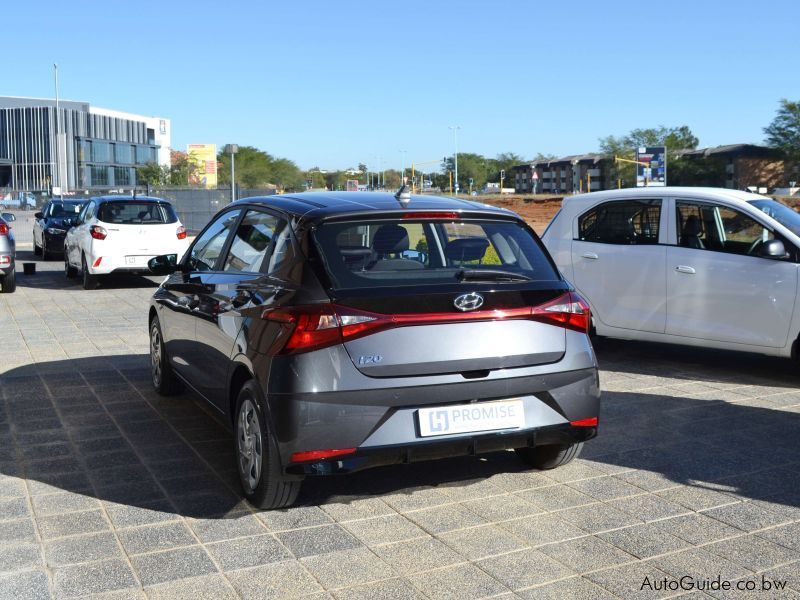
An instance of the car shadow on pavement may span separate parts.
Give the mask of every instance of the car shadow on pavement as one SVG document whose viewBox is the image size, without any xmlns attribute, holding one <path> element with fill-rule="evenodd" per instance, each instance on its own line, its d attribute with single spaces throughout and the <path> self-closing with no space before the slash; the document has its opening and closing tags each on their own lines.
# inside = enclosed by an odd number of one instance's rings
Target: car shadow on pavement
<svg viewBox="0 0 800 600">
<path fill-rule="evenodd" d="M 217 519 L 244 514 L 249 509 L 240 496 L 231 433 L 191 394 L 162 399 L 151 390 L 147 355 L 121 355 L 53 361 L 9 369 L 0 376 L 0 479 L 4 476 L 26 478 L 32 496 L 65 491 L 104 501 L 110 513 L 131 513 L 130 519 L 146 519 L 148 514 L 173 513 L 200 519 Z M 800 487 L 795 484 L 800 473 L 800 413 L 783 409 L 794 404 L 796 412 L 800 392 L 776 393 L 759 399 L 730 398 L 724 389 L 693 398 L 676 390 L 674 395 L 621 391 L 604 392 L 600 436 L 586 445 L 581 460 L 565 468 L 585 468 L 596 476 L 640 471 L 643 493 L 649 477 L 796 509 L 800 507 Z M 495 486 L 498 493 L 526 487 L 514 481 L 530 476 L 511 451 L 491 454 L 385 467 L 346 475 L 307 479 L 298 502 L 302 505 L 349 503 L 362 498 L 396 496 L 413 507 L 413 499 L 435 487 L 453 497 L 468 497 L 471 484 Z M 550 479 L 546 477 L 536 485 L 556 484 L 561 478 Z M 79 502 L 72 496 L 62 502 Z"/>
</svg>

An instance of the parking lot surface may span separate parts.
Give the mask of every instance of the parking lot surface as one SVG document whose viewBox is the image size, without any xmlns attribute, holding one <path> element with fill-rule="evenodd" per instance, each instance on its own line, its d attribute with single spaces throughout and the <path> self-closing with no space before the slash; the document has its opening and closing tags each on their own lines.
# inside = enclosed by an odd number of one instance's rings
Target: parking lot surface
<svg viewBox="0 0 800 600">
<path fill-rule="evenodd" d="M 296 508 L 270 512 L 257 511 L 240 499 L 231 436 L 190 394 L 164 400 L 152 392 L 148 371 L 147 302 L 156 284 L 144 278 L 118 280 L 89 293 L 63 278 L 61 263 L 37 261 L 37 276 L 19 275 L 17 292 L 0 299 L 0 597 L 29 598 L 85 596 L 171 598 L 468 598 L 491 597 L 550 598 L 668 597 L 691 593 L 692 597 L 800 598 L 800 367 L 785 360 L 606 340 L 596 342 L 603 392 L 600 434 L 571 465 L 550 472 L 526 471 L 511 452 L 383 468 L 352 475 L 307 480 Z M 756 592 L 657 588 L 688 575 L 689 580 L 752 581 Z M 765 582 L 787 582 L 784 590 L 760 591 Z M 29 250 L 22 250 L 19 261 L 35 260 Z"/>
</svg>

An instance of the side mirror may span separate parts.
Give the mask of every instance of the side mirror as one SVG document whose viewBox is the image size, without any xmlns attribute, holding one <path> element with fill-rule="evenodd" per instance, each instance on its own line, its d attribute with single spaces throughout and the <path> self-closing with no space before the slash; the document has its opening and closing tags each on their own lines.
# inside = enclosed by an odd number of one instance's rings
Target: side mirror
<svg viewBox="0 0 800 600">
<path fill-rule="evenodd" d="M 765 242 L 761 245 L 758 252 L 758 256 L 769 259 L 780 260 L 786 259 L 790 257 L 782 241 L 778 239 L 773 239 Z"/>
<path fill-rule="evenodd" d="M 177 263 L 177 254 L 170 254 L 168 255 L 160 255 L 153 258 L 148 261 L 148 268 L 153 275 L 169 275 L 179 270 L 179 267 Z"/>
<path fill-rule="evenodd" d="M 15 221 L 16 221 L 16 216 L 12 213 L 2 213 L 2 219 L 6 221 L 8 223 Z"/>
<path fill-rule="evenodd" d="M 43 217 L 43 213 L 40 211 L 39 211 L 35 213 L 34 216 L 37 219 L 42 219 Z"/>
</svg>

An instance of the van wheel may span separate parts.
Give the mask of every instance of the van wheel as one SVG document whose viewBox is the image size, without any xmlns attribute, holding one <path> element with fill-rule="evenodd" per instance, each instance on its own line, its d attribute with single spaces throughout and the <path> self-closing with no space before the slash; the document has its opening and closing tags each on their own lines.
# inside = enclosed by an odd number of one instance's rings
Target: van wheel
<svg viewBox="0 0 800 600">
<path fill-rule="evenodd" d="M 82 256 L 82 284 L 84 290 L 93 290 L 97 288 L 97 276 L 91 275 L 88 270 L 85 256 Z"/>
<path fill-rule="evenodd" d="M 13 268 L 0 280 L 0 285 L 2 286 L 1 293 L 12 293 L 15 291 L 16 287 L 15 269 Z"/>
<path fill-rule="evenodd" d="M 174 395 L 182 390 L 183 386 L 174 373 L 167 354 L 161 329 L 158 317 L 154 317 L 150 324 L 150 347 L 151 369 L 151 379 L 156 392 L 163 396 L 169 396 Z"/>
<path fill-rule="evenodd" d="M 245 497 L 256 507 L 267 510 L 287 507 L 294 503 L 299 492 L 301 481 L 296 479 L 286 479 L 283 475 L 275 441 L 267 425 L 259 390 L 253 381 L 249 381 L 244 384 L 237 398 L 234 428 L 234 439 L 237 468 Z"/>
<path fill-rule="evenodd" d="M 583 441 L 566 446 L 558 445 L 550 445 L 534 447 L 526 447 L 514 449 L 517 455 L 526 465 L 542 470 L 547 470 L 556 468 L 567 464 L 580 455 L 583 445 Z"/>
</svg>

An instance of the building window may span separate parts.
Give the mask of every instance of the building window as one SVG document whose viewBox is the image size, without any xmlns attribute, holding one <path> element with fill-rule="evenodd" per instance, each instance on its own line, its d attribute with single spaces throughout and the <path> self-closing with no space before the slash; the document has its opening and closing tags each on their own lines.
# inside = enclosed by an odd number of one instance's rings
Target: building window
<svg viewBox="0 0 800 600">
<path fill-rule="evenodd" d="M 136 146 L 136 164 L 145 164 L 151 162 L 155 162 L 155 152 L 153 148 L 145 146 Z"/>
<path fill-rule="evenodd" d="M 111 145 L 107 142 L 95 141 L 91 144 L 92 148 L 92 162 L 111 162 Z"/>
<path fill-rule="evenodd" d="M 77 146 L 77 160 L 80 162 L 87 162 L 92 160 L 92 142 L 89 140 L 79 140 Z"/>
<path fill-rule="evenodd" d="M 132 169 L 128 167 L 114 167 L 114 184 L 118 186 L 127 186 L 132 184 L 131 177 L 131 173 Z"/>
<path fill-rule="evenodd" d="M 93 165 L 91 168 L 91 186 L 101 186 L 109 185 L 109 167 Z"/>
<path fill-rule="evenodd" d="M 133 147 L 131 144 L 117 143 L 114 150 L 115 156 L 115 162 L 121 164 L 134 164 Z"/>
</svg>

